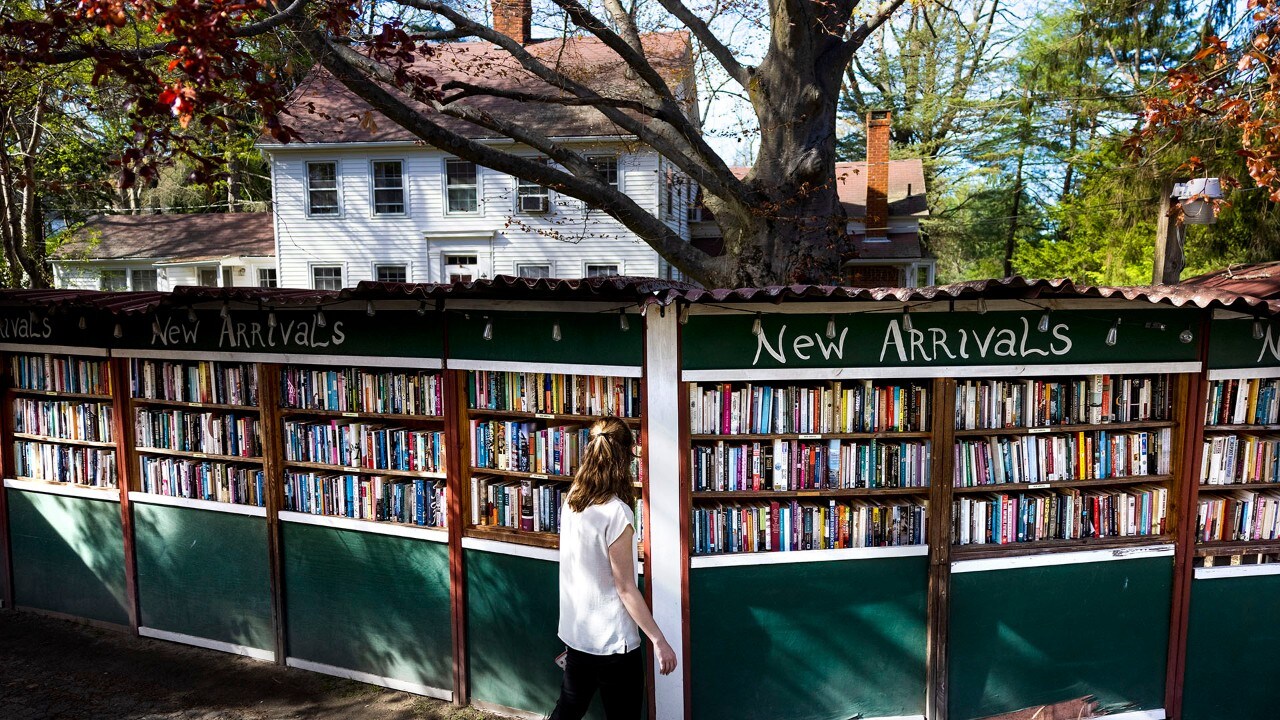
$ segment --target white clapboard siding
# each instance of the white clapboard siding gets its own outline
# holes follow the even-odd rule
[[[444,178],[445,154],[430,148],[355,148],[348,150],[316,149],[294,146],[272,152],[279,281],[282,287],[310,287],[314,265],[341,265],[346,286],[374,278],[374,266],[379,263],[407,265],[411,282],[441,282],[445,254],[478,254],[484,275],[514,274],[521,263],[551,264],[554,276],[581,277],[587,263],[618,264],[620,272],[635,275],[657,275],[661,270],[657,254],[628,229],[599,211],[585,211],[580,201],[551,193],[552,211],[544,215],[517,212],[515,179],[484,167],[479,170],[480,208],[474,215],[445,213]],[[623,147],[596,146],[590,153],[618,152],[621,188],[645,208],[656,213],[658,205],[657,155],[632,153]],[[374,158],[404,161],[407,213],[401,217],[372,215],[370,163]],[[342,214],[337,217],[309,217],[306,212],[305,179],[307,161],[337,161]]]

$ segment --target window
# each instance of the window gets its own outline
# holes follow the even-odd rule
[[[619,275],[619,266],[616,264],[592,264],[588,263],[586,267],[585,277],[591,278],[594,277],[606,277]]]
[[[588,159],[588,161],[594,169],[604,177],[605,181],[615,189],[618,189],[618,161],[616,156],[609,156],[607,157],[593,157]]]
[[[135,291],[152,291],[156,290],[157,284],[157,271],[153,268],[135,269],[131,270],[131,289]]]
[[[517,276],[523,278],[551,278],[551,266],[548,264],[519,264],[516,268]]]
[[[545,213],[550,210],[548,189],[534,182],[517,177],[517,193],[518,211],[526,213]],[[538,161],[545,164],[547,160],[543,159]]]
[[[450,213],[474,213],[478,211],[478,198],[477,167],[473,162],[458,159],[447,159],[445,168],[446,172],[446,210]]]
[[[340,214],[336,168],[336,162],[310,162],[306,164],[307,170],[307,207],[309,215],[318,216],[336,216]]]
[[[198,269],[198,285],[209,287],[213,287],[218,285],[218,268],[214,267],[202,267]]]
[[[313,281],[313,288],[325,290],[341,290],[343,286],[342,267],[338,265],[318,265],[312,267]]]
[[[372,161],[373,187],[373,209],[375,215],[401,215],[405,213],[403,166],[401,161]]]
[[[128,274],[126,269],[110,269],[108,270],[102,270],[100,276],[100,289],[104,291],[123,291],[128,289]]]
[[[478,255],[472,254],[468,255],[444,255],[445,275],[449,283],[468,282],[475,278],[478,268]]]
[[[407,265],[375,265],[375,278],[378,282],[389,283],[404,283],[408,282]]]
[[[273,288],[278,287],[278,281],[277,270],[274,268],[259,268],[257,271],[257,281],[258,287],[269,288]]]

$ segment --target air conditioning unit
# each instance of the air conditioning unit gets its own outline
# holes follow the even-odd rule
[[[527,213],[547,213],[549,210],[549,199],[547,195],[524,195],[520,197],[520,211]]]

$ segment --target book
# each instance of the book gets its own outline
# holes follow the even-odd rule
[[[99,442],[113,442],[113,407],[108,403],[47,400],[18,397],[13,402],[14,421],[13,430],[20,433],[46,436],[52,438]]]
[[[415,415],[437,417],[443,416],[443,381],[438,372],[409,370],[368,370],[354,367],[326,368],[307,366],[287,366],[281,369],[280,400],[282,407],[293,409],[380,414]]]
[[[141,456],[140,461],[140,487],[142,492],[160,495],[263,507],[265,503],[265,474],[260,468],[215,461],[202,461],[183,458]]]
[[[136,398],[183,402],[252,406],[258,405],[258,373],[254,364],[198,361],[188,362],[133,358],[131,362],[131,395]]]
[[[694,507],[691,520],[692,553],[699,555],[873,547],[888,547],[922,545],[926,543],[926,512],[923,503],[879,504],[860,501],[842,502],[831,499],[826,501],[804,502],[798,500],[720,504],[708,507]]]

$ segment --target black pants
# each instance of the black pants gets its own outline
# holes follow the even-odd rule
[[[569,648],[567,653],[560,698],[549,720],[579,720],[584,717],[595,693],[599,690],[607,720],[640,720],[642,707],[644,671],[641,648],[624,654],[606,655],[594,655]]]

